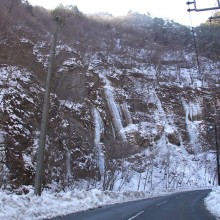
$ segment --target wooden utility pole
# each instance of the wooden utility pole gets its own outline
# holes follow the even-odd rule
[[[53,68],[55,55],[56,51],[57,37],[59,22],[59,17],[56,17],[55,22],[56,20],[56,29],[54,33],[53,38],[50,54],[50,59],[47,76],[45,93],[43,106],[43,110],[41,122],[41,126],[39,144],[38,152],[37,157],[37,164],[35,177],[34,194],[40,196],[41,196],[42,186],[42,182],[44,174],[44,158],[45,146],[47,129],[48,121],[48,117],[50,102],[50,92],[52,77]]]

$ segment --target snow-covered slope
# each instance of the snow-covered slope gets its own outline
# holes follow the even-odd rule
[[[219,92],[218,71],[215,67],[218,65],[204,56],[200,56],[202,73],[197,70],[194,53],[190,44],[183,47],[175,42],[162,41],[157,34],[161,29],[156,26],[156,20],[149,17],[129,14],[128,18],[119,19],[120,25],[113,22],[107,24],[81,17],[79,21],[85,26],[83,34],[77,29],[78,40],[67,41],[65,37],[59,41],[56,50],[56,62],[52,84],[50,112],[46,146],[44,186],[58,190],[77,188],[91,189],[96,188],[107,190],[145,190],[216,185],[215,152],[215,135],[213,129],[210,129],[219,117],[219,113],[217,109]],[[2,175],[0,186],[17,190],[23,185],[32,185],[34,180],[41,114],[47,67],[48,69],[51,34],[37,34],[23,27],[12,27],[13,31],[1,38],[0,45],[0,58],[5,62],[0,64],[0,128],[2,145],[0,150]],[[89,21],[95,26],[96,30],[103,30],[94,32],[88,26]],[[173,22],[169,23],[174,30],[179,26]],[[188,36],[187,28],[182,27]]]

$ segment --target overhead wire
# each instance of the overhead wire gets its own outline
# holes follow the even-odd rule
[[[213,16],[216,12],[218,10],[213,10],[212,13],[211,17],[209,19],[209,25],[210,33],[209,31],[210,35],[211,47],[211,54],[213,62],[214,64],[215,59],[214,52],[213,43],[214,45],[213,30],[213,25],[212,24]],[[217,6],[217,1],[216,4]]]
[[[214,34],[213,33],[214,29],[213,31],[212,19],[209,19],[209,26],[210,40],[210,48],[211,52],[210,50],[211,55],[211,59],[213,63],[214,67],[215,65],[215,60],[214,45],[214,35],[213,37]]]
[[[217,9],[216,9],[212,11],[212,14],[210,18],[209,19],[209,28],[210,32],[209,30],[210,36],[210,48],[211,58],[213,65],[213,70],[217,70],[218,68],[216,64],[216,55],[214,49],[214,41],[215,43],[214,36],[214,30],[215,30],[213,25],[212,22],[212,20],[216,17],[214,16],[213,18],[213,15],[215,15],[217,11]],[[216,3],[216,7],[218,5],[217,1]]]
[[[198,48],[197,44],[195,31],[194,28],[190,11],[191,11],[189,7],[188,12],[189,10],[189,16],[190,24],[192,32],[193,42],[196,56],[196,60],[198,73],[201,77],[203,82],[203,74],[201,70],[199,59]],[[211,19],[213,15],[216,11],[217,9],[216,9],[212,11],[212,16],[210,18],[209,26],[210,32],[209,30],[210,36],[210,46],[211,60],[213,61],[213,65],[214,69],[216,69],[215,62],[215,56],[214,49],[213,44],[214,46],[213,31],[213,26],[211,24]],[[216,5],[214,8],[216,7],[217,8],[217,2],[215,2],[215,6]],[[194,4],[196,4],[196,0],[194,0]],[[193,3],[192,1],[191,3]],[[188,5],[190,5],[189,3]]]
[[[199,75],[202,79],[203,82],[203,74],[202,74],[200,65],[198,52],[198,48],[196,40],[196,36],[193,24],[191,14],[189,10],[189,16],[190,24],[192,35],[193,42],[196,58],[197,70]]]

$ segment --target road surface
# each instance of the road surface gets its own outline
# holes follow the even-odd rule
[[[192,191],[179,193],[175,193],[171,195],[136,201],[117,204],[83,212],[71,214],[64,217],[53,218],[53,220],[213,220],[217,219],[207,211],[204,206],[204,199],[211,190],[198,190],[196,191]]]

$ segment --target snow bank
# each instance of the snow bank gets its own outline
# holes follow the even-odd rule
[[[79,191],[79,190],[57,193],[47,192],[49,191],[43,192],[42,197],[35,196],[32,189],[28,194],[24,195],[7,194],[6,192],[0,191],[0,219],[3,220],[19,220],[42,219],[51,218],[57,216],[67,215],[67,214],[95,208],[111,204],[122,202],[150,197],[150,195],[143,192],[118,192],[102,191],[95,189],[88,191]]]
[[[213,188],[212,192],[208,195],[209,196],[205,198],[205,204],[208,210],[214,215],[219,218],[220,218],[220,186],[219,186],[215,188]]]
[[[32,220],[49,219],[57,216],[61,216],[76,212],[85,211],[85,210],[97,208],[103,206],[135,200],[155,197],[157,196],[161,196],[177,192],[193,190],[193,188],[189,189],[181,188],[177,190],[170,190],[162,192],[156,191],[152,192],[136,191],[126,191],[122,192],[106,191],[102,191],[97,189],[93,189],[88,191],[84,190],[76,190],[56,193],[51,191],[44,191],[41,197],[34,195],[33,189],[29,189],[29,193],[25,195],[21,195],[9,194],[7,192],[0,190],[0,219],[3,220]],[[220,199],[212,204],[214,204],[219,206]]]

